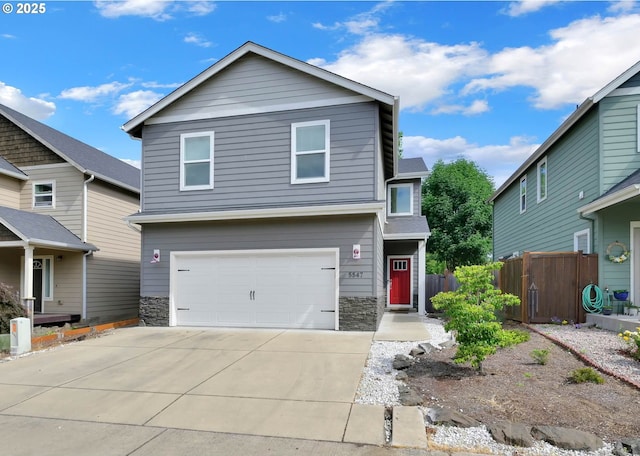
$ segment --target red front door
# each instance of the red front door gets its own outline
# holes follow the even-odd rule
[[[411,258],[392,258],[389,260],[390,272],[390,280],[389,301],[390,305],[411,305]]]

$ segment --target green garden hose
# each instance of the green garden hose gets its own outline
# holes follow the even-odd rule
[[[582,305],[585,311],[591,313],[601,313],[603,306],[603,294],[600,288],[596,285],[590,284],[583,289],[582,296]],[[592,289],[595,293],[595,299],[591,297]],[[607,298],[608,301],[608,295]]]

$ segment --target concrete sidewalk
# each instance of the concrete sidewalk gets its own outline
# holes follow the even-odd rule
[[[425,454],[426,441],[416,443],[422,450],[384,448],[384,407],[353,403],[372,340],[427,340],[428,335],[418,315],[385,314],[379,333],[293,330],[203,328],[124,328],[107,335],[33,354],[0,364],[0,435],[5,453],[13,455],[82,453],[103,455],[190,454],[266,454],[265,447],[273,446],[273,454],[301,454],[298,449],[305,448],[304,454],[407,454]],[[416,424],[414,412],[398,410],[393,422],[407,431],[412,424],[395,421],[407,415]],[[417,423],[417,434],[424,436],[424,424]]]

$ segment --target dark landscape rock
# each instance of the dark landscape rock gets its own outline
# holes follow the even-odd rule
[[[435,350],[440,349],[440,348],[435,346],[430,343],[421,343],[418,345],[424,352],[424,354],[428,354]]]
[[[417,394],[414,390],[409,387],[405,385],[398,385],[399,397],[399,402],[404,406],[417,406],[423,404],[423,399],[421,395]]]
[[[555,446],[563,449],[585,451],[595,451],[603,447],[604,443],[600,438],[593,434],[579,430],[553,426],[534,426],[531,432],[532,436],[538,440],[542,440]]]
[[[400,370],[405,369],[409,367],[414,364],[415,361],[414,358],[408,355],[400,354],[399,354],[395,356],[392,367],[397,370]]]
[[[403,371],[399,371],[396,376],[396,380],[403,381],[407,379],[408,379],[408,377],[407,373]]]
[[[426,415],[430,423],[436,425],[443,425],[467,428],[480,426],[482,423],[459,412],[443,408],[429,408],[426,413]]]
[[[530,447],[534,445],[534,440],[531,434],[531,426],[518,423],[506,422],[502,422],[486,426],[489,432],[490,432],[494,440],[499,443],[513,446]]]
[[[443,342],[442,341],[439,345],[442,349],[446,349],[454,347],[456,344],[457,343],[453,340],[448,340]]]
[[[421,347],[419,346],[417,347],[412,349],[409,354],[414,357],[417,356],[423,355],[425,354],[425,350]]]
[[[615,456],[619,456],[640,455],[640,438],[627,438],[620,441],[616,443],[613,452]]]

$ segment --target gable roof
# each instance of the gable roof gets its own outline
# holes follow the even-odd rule
[[[380,112],[383,148],[385,152],[385,168],[393,170],[390,174],[397,170],[398,121],[399,98],[338,75],[318,67],[285,55],[251,42],[247,42],[223,58],[123,125],[122,129],[134,138],[141,138],[142,128],[146,121],[232,64],[249,53],[255,54],[349,90],[377,101],[381,107]]]
[[[140,170],[118,159],[80,141],[1,104],[0,105],[0,114],[82,172],[86,174],[94,175],[99,179],[135,193],[140,193]]]
[[[21,180],[28,180],[28,176],[18,168],[16,167],[0,156],[0,174],[4,174]]]
[[[588,215],[611,206],[628,200],[635,197],[640,196],[640,168],[612,187],[602,195],[591,202],[577,209],[578,213],[584,215]]]
[[[429,173],[427,166],[422,158],[418,157],[419,158],[402,158],[398,160],[398,173],[396,177],[397,179],[418,178],[427,177]]]
[[[522,174],[528,170],[530,166],[538,160],[581,119],[604,98],[610,95],[640,71],[640,60],[593,95],[585,100],[577,108],[525,161],[495,192],[492,196],[489,201],[492,202],[497,198],[514,182],[520,178]]]
[[[9,208],[0,205],[0,223],[23,241],[31,245],[36,245],[82,251],[98,251],[97,247],[91,244],[83,242],[74,234],[67,229],[51,216]]]

